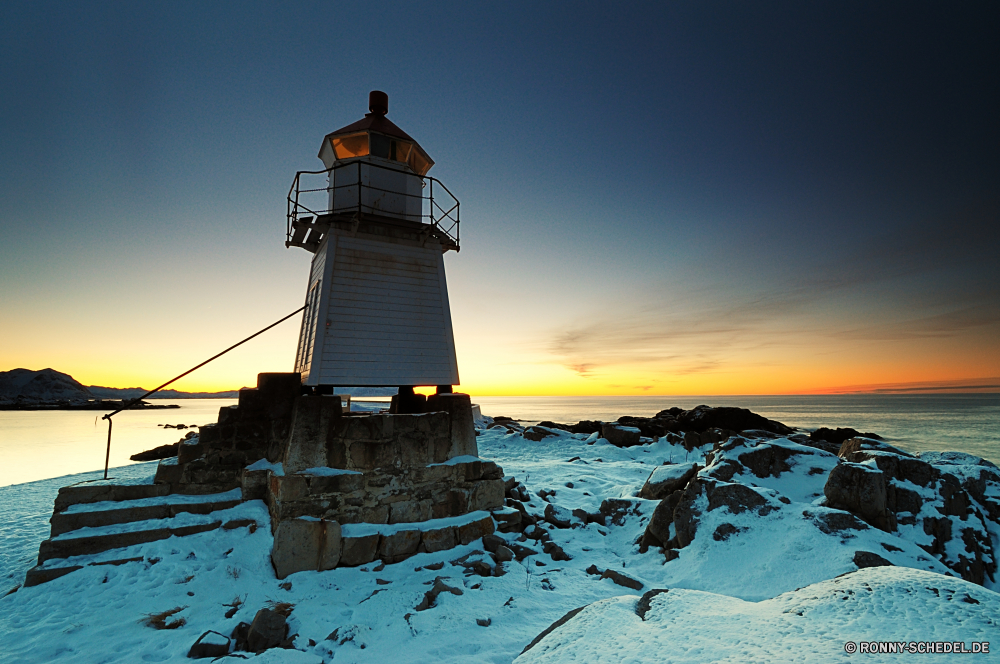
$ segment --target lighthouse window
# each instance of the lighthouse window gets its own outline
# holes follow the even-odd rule
[[[393,141],[393,153],[391,154],[391,158],[399,162],[408,163],[409,155],[412,146],[410,143],[401,141]]]
[[[337,159],[344,159],[362,156],[369,154],[368,136],[365,132],[360,134],[338,137],[333,137],[331,140]]]
[[[370,133],[370,154],[373,156],[389,159],[392,141],[389,137],[380,134]]]

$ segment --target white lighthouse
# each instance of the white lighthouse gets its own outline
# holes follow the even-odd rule
[[[459,203],[441,183],[426,175],[434,162],[415,140],[386,118],[389,97],[383,92],[372,91],[369,98],[370,112],[361,120],[324,136],[318,155],[326,169],[297,173],[289,194],[286,247],[302,247],[314,254],[307,289],[306,308],[299,338],[295,370],[301,374],[303,384],[317,394],[329,394],[337,387],[369,386],[398,387],[401,395],[411,394],[414,386],[436,386],[439,392],[449,392],[459,379],[443,259],[445,252],[459,249]]]

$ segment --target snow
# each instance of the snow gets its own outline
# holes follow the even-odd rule
[[[790,499],[794,502],[809,503],[822,497],[823,482],[814,481],[816,477],[825,478],[839,461],[836,455],[814,448],[801,445],[785,439],[778,439],[758,442],[752,449],[773,448],[782,448],[794,453],[786,461],[792,470],[780,473],[778,477],[771,475],[761,478],[749,473],[741,473],[734,476],[742,483],[752,486],[768,488]],[[737,459],[746,450],[741,447],[729,452],[722,452],[715,463],[727,458]],[[864,472],[872,472],[874,468],[863,466]]]
[[[868,661],[898,661],[900,654],[875,657],[864,651],[853,656],[845,651],[846,642],[894,641],[903,643],[937,641],[962,641],[969,650],[974,642],[996,641],[998,632],[994,618],[1000,610],[1000,595],[966,582],[906,568],[868,568],[838,579],[825,581],[760,602],[750,602],[703,591],[671,589],[652,598],[643,620],[636,611],[639,596],[622,596],[593,603],[516,660],[518,664],[589,662],[657,661],[658,655],[672,662],[711,662],[852,661],[856,656]],[[949,655],[925,656],[920,661],[940,661]]]
[[[163,528],[175,528],[208,524],[220,520],[224,522],[233,519],[243,518],[242,513],[242,504],[232,508],[214,511],[209,514],[196,514],[182,511],[172,518],[156,519],[115,524],[96,527],[84,527],[60,535],[51,539],[55,541],[63,541],[77,538]],[[260,525],[269,525],[269,520],[265,519]]]
[[[223,493],[194,495],[181,495],[177,494],[124,501],[105,501],[90,503],[80,503],[69,506],[63,513],[68,514],[130,508],[135,507],[143,507],[161,505],[186,505],[237,500],[241,500],[242,494],[241,489],[234,489]]]
[[[313,467],[301,471],[296,474],[329,477],[343,475],[361,475],[362,472],[328,467]]]
[[[24,580],[24,573],[36,563],[39,542],[48,537],[53,506],[59,488],[89,480],[103,478],[103,470],[17,485],[0,486],[0,584],[0,595]],[[151,481],[158,464],[154,461],[110,469],[110,474],[118,478],[120,483]]]
[[[205,636],[201,639],[201,643],[219,645],[226,645],[228,642],[227,637],[226,637],[215,632],[207,632]]]
[[[273,463],[264,458],[263,458],[246,467],[247,470],[270,470],[275,475],[280,476],[284,476],[283,467],[281,463]]]
[[[321,657],[296,650],[286,649],[272,649],[255,656],[251,654],[247,654],[248,660],[258,664],[322,664],[324,660]]]
[[[113,469],[109,469],[109,475],[107,480],[103,479],[103,475],[97,478],[84,480],[70,484],[65,484],[62,486],[79,485],[96,486],[119,485],[152,485],[155,476],[156,466],[156,462],[150,462],[146,464],[141,464],[142,468],[139,472],[129,472],[130,469],[136,466],[129,466]]]
[[[787,449],[789,471],[761,478],[745,473],[732,479],[755,488],[774,510],[762,517],[753,510],[735,513],[726,508],[703,511],[695,540],[668,563],[656,547],[642,554],[637,543],[658,502],[635,497],[651,472],[673,472],[671,464],[705,463],[712,446],[687,450],[663,440],[629,448],[616,448],[597,436],[559,432],[537,443],[498,427],[478,435],[479,456],[455,461],[493,460],[529,490],[528,511],[541,517],[548,503],[561,510],[597,511],[605,499],[626,498],[635,505],[618,525],[581,524],[565,530],[543,525],[572,560],[556,562],[533,541],[518,541],[518,534],[500,534],[506,541],[539,550],[539,554],[502,564],[503,576],[478,577],[453,562],[463,557],[488,559],[481,540],[446,551],[418,554],[400,563],[297,573],[279,582],[269,561],[272,542],[267,507],[259,500],[208,515],[181,515],[162,525],[175,526],[219,520],[252,519],[261,527],[214,530],[56,562],[86,565],[78,571],[0,598],[0,633],[6,635],[0,657],[3,662],[188,662],[187,649],[208,629],[227,635],[271,601],[293,604],[289,622],[296,650],[272,650],[250,659],[263,664],[406,661],[506,663],[513,661],[538,634],[573,608],[589,607],[522,656],[518,662],[623,661],[840,661],[845,641],[997,640],[1000,594],[963,581],[920,547],[916,532],[887,533],[872,527],[826,532],[819,526],[827,516],[843,514],[822,505],[823,478],[838,461],[833,455],[782,438],[757,443]],[[45,538],[56,489],[90,475],[0,488],[0,577],[12,588],[34,562],[40,540]],[[645,590],[670,588],[653,599],[644,622],[634,613],[640,594],[586,571],[591,566],[616,570],[642,582]],[[142,624],[143,617],[175,608],[186,623],[174,630],[157,630]],[[852,560],[857,550],[875,553],[897,566],[857,570]],[[437,577],[462,594],[442,593],[428,610],[415,609]],[[156,469],[152,462],[113,471],[120,478],[147,481]],[[345,524],[343,536],[414,527],[409,524],[378,525]],[[420,525],[423,529],[487,515],[479,513]],[[710,474],[727,455],[718,452],[701,474]],[[87,567],[89,563],[142,557],[142,561]],[[734,531],[718,541],[711,534],[725,523]],[[859,655],[866,661],[896,661],[900,656]],[[236,599],[241,607],[230,619],[224,615]],[[251,468],[281,470],[260,460]]]
[[[671,481],[676,481],[683,477],[694,465],[693,461],[690,463],[672,464],[664,466],[660,466],[653,470],[647,480],[647,483],[653,485]]]
[[[428,464],[428,467],[435,466],[451,466],[465,463],[469,463],[483,460],[479,457],[470,455],[460,455],[452,458],[442,463]]]
[[[341,525],[341,531],[342,537],[362,537],[374,534],[389,535],[402,531],[410,530],[429,531],[449,527],[458,527],[490,516],[490,512],[482,511],[476,511],[460,516],[435,519],[414,523],[380,524],[370,524],[362,523]]]

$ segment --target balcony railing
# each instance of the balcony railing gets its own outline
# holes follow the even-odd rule
[[[371,218],[394,221],[407,225],[419,224],[436,236],[449,248],[459,249],[460,203],[441,182],[430,176],[419,177],[410,171],[390,167],[367,161],[354,161],[320,171],[301,171],[296,174],[288,195],[287,212],[286,246],[301,246],[315,252],[331,220],[350,218],[360,219]]]

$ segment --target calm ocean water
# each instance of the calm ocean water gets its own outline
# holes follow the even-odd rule
[[[0,486],[27,482],[104,468],[108,427],[101,411],[0,411],[0,453],[5,462],[0,467]],[[153,400],[152,403],[177,403],[180,409],[136,411],[126,411],[114,416],[110,467],[132,464],[128,456],[161,445],[177,442],[187,431],[158,427],[162,424],[200,425],[217,421],[219,407],[236,404],[236,399],[192,399],[188,400]]]
[[[545,420],[572,423],[582,420],[612,420],[624,415],[649,416],[674,405],[686,409],[700,404],[742,407],[792,426],[809,430],[821,427],[852,427],[860,431],[873,432],[908,451],[943,450],[965,451],[1000,464],[1000,394],[966,394],[958,395],[864,395],[680,397],[474,397],[485,415],[504,415],[530,422]],[[0,411],[0,453],[5,462],[0,467],[0,487],[103,468],[108,426],[95,411]],[[173,400],[182,408],[171,410],[123,412],[115,417],[110,466],[128,465],[130,454],[178,440],[185,432],[156,426],[162,424],[205,424],[216,421],[219,408],[235,404],[235,399]]]

